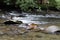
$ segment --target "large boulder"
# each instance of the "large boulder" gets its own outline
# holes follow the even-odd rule
[[[57,26],[54,25],[47,27],[45,30],[46,33],[58,34],[60,34],[60,28]]]

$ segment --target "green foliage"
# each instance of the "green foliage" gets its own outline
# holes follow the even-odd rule
[[[55,7],[59,10],[60,10],[60,0],[49,0],[50,3],[49,4],[50,6],[54,6]]]
[[[17,0],[4,0],[3,2],[7,5],[14,5],[16,1]]]
[[[60,9],[60,0],[55,0],[56,2],[56,7],[59,11]]]
[[[39,7],[35,0],[17,0],[16,4],[20,4],[19,5],[23,11],[30,11],[32,10],[28,8],[31,7],[33,9],[35,8],[33,7],[40,9],[40,5]]]
[[[10,5],[10,2],[12,1],[8,0],[4,0],[5,1],[2,1],[8,5]]]
[[[41,8],[40,5],[37,4],[37,0],[13,0],[13,1],[12,0],[4,0],[4,3],[6,3],[6,5],[13,5],[13,4],[18,5],[21,8],[21,10],[23,10],[23,11],[30,11],[35,8],[38,8],[36,9],[38,11],[41,10]],[[32,9],[29,9],[30,6]],[[13,1],[15,1],[13,2]]]
[[[52,7],[56,6],[56,1],[54,0],[49,0],[49,6],[54,6]]]
[[[57,7],[55,8],[60,9],[60,0],[46,0],[50,2],[49,3],[44,5],[45,4],[42,4],[38,3],[38,0],[0,0],[1,1],[5,3],[7,5],[13,5],[18,6],[22,9],[20,10],[27,11],[33,11],[31,10],[37,8],[36,9],[36,11],[40,11],[42,7],[44,9],[45,7],[45,9],[50,6],[53,7]],[[41,0],[39,0],[39,1],[40,1]],[[29,9],[29,7],[30,7],[30,8]],[[32,8],[33,9],[31,9],[31,8]]]

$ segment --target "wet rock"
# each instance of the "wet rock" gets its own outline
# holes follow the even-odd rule
[[[9,12],[8,11],[9,15],[15,16],[19,16],[21,12],[19,10],[19,12],[16,10],[14,10]]]
[[[0,35],[4,35],[5,33],[6,32],[7,32],[6,28],[2,28],[4,27],[0,28]]]
[[[57,26],[54,25],[47,27],[45,30],[46,33],[56,34],[60,34],[60,28]]]
[[[60,35],[58,34],[60,34],[60,30],[59,30],[53,33]]]
[[[16,24],[22,24],[22,21],[17,22],[19,21],[16,22],[12,21],[8,20],[10,21],[5,21],[4,23],[5,25]]]
[[[7,31],[6,34],[9,35],[18,35],[19,34],[18,31],[14,31],[16,30],[12,31]]]
[[[20,28],[17,30],[20,35],[26,35],[28,32],[28,30],[24,28]]]
[[[34,37],[41,38],[43,37],[39,35],[37,35]]]
[[[17,27],[22,28],[28,29],[29,27],[29,25],[27,24],[22,24]]]
[[[3,35],[5,33],[1,31],[0,30],[0,35]]]
[[[16,35],[21,34],[17,31],[20,30],[18,27],[14,27],[8,26],[9,27],[4,26],[2,27],[0,27],[0,35]]]
[[[27,17],[23,14],[18,15],[20,16],[16,16],[19,17]]]
[[[4,32],[6,33],[4,34],[11,35],[24,35],[26,32],[26,30],[22,28],[16,27],[11,27],[6,29],[8,30]]]
[[[33,23],[29,25],[30,29],[37,29],[38,25]]]

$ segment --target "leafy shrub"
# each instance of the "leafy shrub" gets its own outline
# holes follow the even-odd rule
[[[49,0],[49,6],[53,6],[52,7],[56,6],[56,1],[54,0]]]
[[[56,2],[56,7],[59,11],[60,9],[60,0],[55,0]]]
[[[23,11],[31,11],[32,9],[36,8],[37,11],[42,9],[40,9],[41,8],[40,5],[37,4],[37,0],[13,0],[13,1],[12,0],[4,0],[4,3],[6,3],[6,5],[12,5],[15,4],[16,6],[18,5],[21,8],[21,10],[23,10]],[[14,1],[14,2],[13,2]]]
[[[59,11],[60,9],[60,0],[49,0],[50,3],[48,4],[52,7],[54,7],[58,9]]]
[[[38,3],[38,1],[42,1],[40,0],[0,0],[1,1],[5,3],[7,5],[12,5],[19,6],[20,7],[22,11],[30,11],[30,12],[35,9],[36,11],[40,11],[42,9],[48,9],[46,8],[51,6],[52,7],[56,7],[59,11],[60,9],[60,0],[46,0],[49,1],[49,4],[44,4],[46,5]]]
[[[40,6],[37,4],[35,0],[17,0],[16,4],[20,4],[19,5],[23,11],[30,11],[35,8],[38,8],[40,11]],[[29,10],[29,8],[30,8],[30,9]]]

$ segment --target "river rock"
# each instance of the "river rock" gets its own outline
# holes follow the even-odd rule
[[[14,22],[14,21],[9,20],[4,22],[5,25],[16,24],[22,24],[22,21],[18,21]]]
[[[29,29],[29,25],[27,24],[22,24],[17,27],[22,28]]]
[[[3,35],[5,33],[1,31],[0,30],[0,35]]]
[[[32,23],[29,25],[30,29],[37,29],[38,25],[33,23]]]
[[[46,34],[47,33],[57,34],[60,33],[60,28],[57,26],[53,25],[48,27],[45,29]]]

